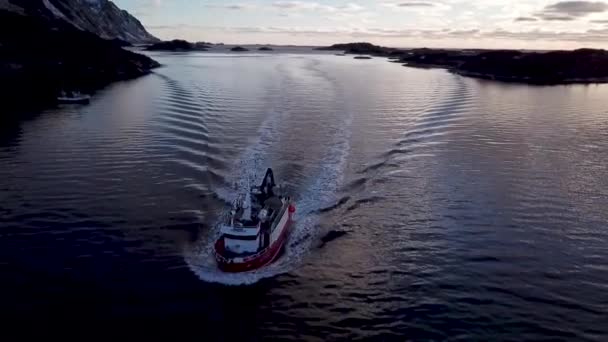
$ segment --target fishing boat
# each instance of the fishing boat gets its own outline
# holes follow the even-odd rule
[[[275,261],[279,255],[287,239],[295,210],[295,206],[290,197],[285,195],[282,189],[276,185],[272,169],[268,169],[261,185],[250,187],[248,191],[233,203],[232,209],[221,226],[221,236],[214,244],[214,253],[219,268],[225,272],[245,272],[261,268]]]
[[[57,97],[57,102],[61,104],[87,104],[89,103],[91,98],[89,95],[83,94],[79,92],[61,92],[60,96]]]

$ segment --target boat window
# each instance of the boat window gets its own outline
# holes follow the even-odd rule
[[[258,235],[248,236],[237,236],[228,234],[224,234],[224,238],[232,240],[245,240],[249,241],[256,240],[258,237]]]

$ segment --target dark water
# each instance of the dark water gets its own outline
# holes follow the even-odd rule
[[[58,108],[2,129],[0,152],[0,313],[4,321],[83,322],[111,327],[139,327],[142,335],[163,331],[175,337],[197,340],[239,338],[252,341],[267,338],[319,341],[340,340],[515,340],[606,340],[608,336],[608,86],[527,87],[466,79],[443,71],[410,69],[378,59],[364,61],[329,55],[297,54],[244,55],[190,54],[154,56],[166,66],[150,76],[114,85],[96,95],[91,105]],[[270,165],[298,200],[298,219],[287,249],[279,261],[265,270],[245,275],[225,275],[216,270],[208,249],[216,234],[213,226],[243,180]]]

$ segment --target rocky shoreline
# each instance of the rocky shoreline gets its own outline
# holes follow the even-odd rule
[[[146,56],[125,50],[116,41],[103,39],[93,33],[81,30],[64,21],[41,16],[25,15],[0,9],[0,22],[11,30],[0,30],[0,78],[3,82],[0,91],[0,100],[3,104],[3,108],[22,110],[30,108],[42,108],[56,104],[59,93],[75,91],[90,94],[113,82],[129,79],[148,74],[160,64]],[[7,115],[0,115],[0,119],[5,119]]]
[[[558,85],[581,84],[595,84],[608,83],[608,77],[595,77],[583,78],[561,79],[555,82],[547,81],[539,81],[529,77],[505,76],[497,76],[493,74],[485,74],[452,69],[450,72],[463,76],[493,81],[498,81],[508,83],[520,83],[536,85]]]
[[[513,50],[483,50],[469,49],[459,50],[437,49],[399,49],[376,46],[369,43],[353,43],[349,44],[337,44],[329,47],[319,48],[319,50],[328,50],[343,51],[347,54],[367,55],[387,57],[393,62],[400,63],[407,67],[426,68],[441,68],[462,76],[503,82],[542,85],[608,83],[608,51],[596,49],[581,49],[570,51],[529,52]]]

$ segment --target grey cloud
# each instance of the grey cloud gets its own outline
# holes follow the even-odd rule
[[[457,31],[451,31],[447,32],[432,30],[425,30],[413,31],[403,30],[405,31],[383,32],[374,31],[353,32],[349,35],[357,37],[372,37],[376,38],[383,37],[402,38],[421,37],[425,39],[438,40],[454,38],[463,39],[469,38],[482,39],[504,39],[526,41],[549,41],[558,42],[562,41],[602,43],[608,42],[608,30],[590,30],[586,32],[536,31],[530,31],[516,32],[503,30],[485,31],[472,31],[468,33]]]
[[[214,3],[207,4],[206,7],[233,10],[271,9],[277,9],[281,11],[314,11],[334,13],[341,12],[359,12],[365,9],[362,6],[354,3],[350,3],[339,6],[332,6],[313,1],[285,0],[283,1],[276,1],[265,5],[261,4],[245,3],[222,4]]]
[[[514,20],[514,21],[519,22],[533,22],[538,21],[538,19],[534,17],[519,17]]]
[[[272,8],[276,8],[280,10],[284,10],[296,11],[303,10],[325,12],[333,13],[342,12],[359,12],[365,9],[362,6],[354,3],[350,3],[343,5],[338,6],[334,6],[328,5],[313,1],[276,1],[269,5]]]
[[[576,18],[571,16],[545,16],[541,18],[546,21],[571,21],[576,20]]]
[[[604,12],[608,10],[608,4],[597,1],[562,1],[546,6],[543,10],[536,14],[536,16],[544,20],[553,21],[571,21],[591,14]]]
[[[446,32],[447,35],[457,37],[471,37],[475,36],[480,33],[480,30],[476,29],[473,29],[469,30],[454,30]]]
[[[559,2],[552,5],[548,5],[545,9],[546,12],[550,12],[564,14],[574,16],[583,16],[592,13],[603,12],[608,10],[608,5],[603,2],[577,1],[562,1],[564,2]]]
[[[402,2],[404,3],[400,3],[396,4],[396,6],[401,7],[431,7],[435,6],[435,4],[428,2]]]
[[[608,43],[608,29],[591,29],[584,32],[550,31],[545,30],[513,31],[501,30],[483,31],[475,29],[469,30],[447,30],[443,29],[433,30],[394,29],[378,28],[357,29],[353,28],[341,28],[337,27],[312,29],[308,28],[290,27],[234,27],[230,28],[222,27],[213,27],[198,25],[162,25],[158,26],[147,26],[147,28],[158,30],[193,29],[211,31],[209,30],[236,32],[242,34],[286,34],[296,36],[305,36],[332,35],[357,38],[422,38],[431,40],[454,39],[466,39],[470,38],[481,39],[504,39],[526,41],[540,41],[557,42],[564,41],[598,43]]]
[[[608,24],[608,19],[604,19],[600,20],[591,20],[590,23],[599,24]]]
[[[245,9],[247,6],[242,5],[238,4],[234,4],[232,5],[226,5],[225,8],[230,9],[236,10]]]
[[[549,41],[562,41],[585,42],[608,42],[608,32],[594,32],[591,30],[579,33],[577,32],[542,31],[514,32],[500,30],[484,33],[484,37],[495,39],[511,39],[527,41],[536,41],[540,40]]]
[[[284,1],[280,1],[278,2],[274,2],[272,5],[272,6],[280,8],[296,8],[302,5],[298,2]]]
[[[591,29],[586,32],[589,34],[593,34],[598,35],[596,34],[604,35],[608,35],[608,28],[606,29]]]
[[[254,7],[253,5],[245,4],[207,4],[206,7],[213,8],[217,8],[233,10],[243,10],[255,8]]]

